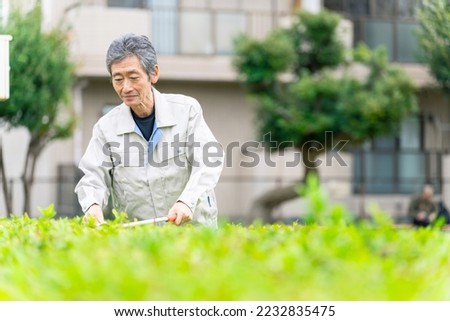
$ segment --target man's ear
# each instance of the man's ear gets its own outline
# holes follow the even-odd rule
[[[159,78],[159,66],[157,63],[154,67],[154,68],[151,74],[151,78],[150,79],[152,84],[156,84]]]

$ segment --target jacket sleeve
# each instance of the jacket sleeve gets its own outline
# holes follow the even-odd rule
[[[216,186],[222,171],[224,159],[223,147],[219,144],[203,118],[203,113],[200,105],[195,99],[191,109],[188,124],[188,155],[189,163],[191,167],[191,171],[189,179],[181,195],[178,199],[190,207],[194,213],[195,209],[202,195],[208,191],[212,190]]]
[[[418,212],[418,202],[416,197],[413,197],[410,202],[408,209],[408,216],[410,219],[414,219]]]
[[[113,166],[110,155],[110,152],[108,144],[101,131],[100,127],[97,123],[94,127],[92,137],[84,154],[79,164],[79,168],[84,174],[75,188],[75,193],[76,193],[83,212],[86,212],[93,203],[99,204],[102,208],[106,207],[110,193],[111,181],[111,173]]]

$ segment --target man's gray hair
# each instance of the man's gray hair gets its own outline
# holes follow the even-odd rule
[[[151,75],[157,62],[157,58],[155,49],[147,36],[128,33],[114,40],[110,45],[107,52],[106,60],[107,69],[111,76],[111,65],[133,55],[138,58],[149,76]]]

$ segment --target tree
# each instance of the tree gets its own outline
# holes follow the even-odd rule
[[[74,126],[74,118],[70,113],[66,113],[65,120],[61,119],[61,108],[64,103],[68,104],[69,91],[74,80],[74,65],[70,62],[68,45],[67,28],[60,26],[47,32],[42,29],[42,16],[40,6],[38,5],[28,12],[13,11],[8,18],[7,24],[0,33],[13,35],[13,40],[10,44],[11,59],[10,64],[10,82],[11,88],[10,99],[0,103],[0,118],[9,128],[24,127],[29,131],[30,137],[26,150],[26,158],[22,177],[24,196],[24,212],[30,213],[30,195],[34,180],[36,163],[46,145],[51,141],[68,137],[72,134]],[[5,198],[9,198],[9,188],[8,184],[2,184]],[[8,215],[12,212],[11,205],[8,201],[7,207]],[[4,165],[2,167],[2,176],[5,177]],[[0,155],[4,152],[0,149]]]
[[[303,180],[311,173],[317,174],[317,159],[320,154],[328,151],[332,148],[330,139],[326,139],[326,132],[332,132],[334,142],[341,140],[348,140],[354,145],[377,136],[397,132],[402,118],[414,112],[417,108],[414,85],[402,71],[390,65],[384,47],[372,51],[362,44],[348,54],[335,32],[341,17],[326,10],[318,14],[299,12],[290,28],[276,30],[264,39],[258,40],[242,35],[236,39],[234,63],[242,83],[248,95],[257,105],[257,123],[264,144],[273,150],[286,148],[286,144],[280,142],[292,142],[292,146],[301,151],[305,172]],[[264,194],[255,201],[252,211],[253,216],[261,217],[266,221],[270,221],[272,209],[285,201],[298,197],[294,184],[285,188],[278,188]],[[369,73],[362,81],[349,76],[348,67],[356,63],[364,65]],[[270,137],[270,141],[264,140]]]
[[[428,65],[432,73],[443,89],[445,93],[450,95],[450,2],[447,0],[435,0],[431,1],[423,1],[423,5],[419,11],[419,26],[418,39],[421,49],[421,60]]]

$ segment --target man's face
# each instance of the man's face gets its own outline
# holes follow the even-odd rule
[[[422,198],[427,201],[431,201],[433,198],[433,190],[430,188],[424,188],[423,192],[422,193]]]
[[[130,56],[112,64],[111,67],[112,81],[114,89],[119,96],[126,105],[133,109],[136,114],[141,117],[147,116],[153,111],[153,96],[151,90],[152,83],[156,83],[158,76],[158,67],[157,64],[151,78],[147,74],[139,60],[136,56]]]

